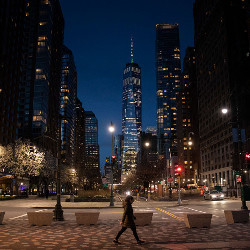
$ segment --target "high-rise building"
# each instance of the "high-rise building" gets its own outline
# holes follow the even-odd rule
[[[98,135],[98,121],[95,115],[92,111],[85,111],[85,167],[87,179],[87,184],[85,185],[89,188],[95,188],[100,182],[101,175],[100,174],[100,156],[99,152]]]
[[[1,1],[0,8],[0,27],[1,31],[0,48],[0,113],[1,111],[0,120],[0,144],[6,145],[16,140],[17,138],[17,114],[18,106],[19,84],[22,78],[22,67],[23,53],[22,49],[25,39],[26,39],[24,31],[25,24],[26,2],[25,0],[7,0]]]
[[[82,106],[81,102],[77,97],[76,102],[76,114],[75,133],[75,146],[74,159],[74,163],[76,167],[79,179],[80,187],[81,188],[83,188],[86,174],[85,167],[85,112]]]
[[[145,133],[149,134],[147,133],[151,133],[153,135],[157,135],[157,130],[156,126],[148,126],[147,128],[146,126]]]
[[[173,156],[177,156],[177,104],[176,100],[180,87],[181,66],[180,59],[179,24],[156,24],[156,75],[157,97],[157,125],[158,147],[158,152],[161,157],[165,157],[165,159],[169,159]]]
[[[196,0],[194,6],[195,38],[196,57],[199,110],[200,151],[201,155],[201,177],[204,184],[209,186],[224,185],[235,189],[239,184],[236,183],[236,176],[237,172],[243,176],[241,180],[245,180],[249,173],[246,169],[244,154],[250,150],[249,146],[250,126],[250,114],[249,110],[250,104],[250,37],[250,10],[249,1],[233,0],[220,0],[214,1]]]
[[[121,135],[116,135],[114,138],[114,145],[116,156],[117,154],[118,169],[121,169],[122,167],[122,150],[123,136]]]
[[[69,166],[73,164],[75,144],[75,133],[76,111],[77,85],[77,74],[73,56],[72,51],[65,46],[63,47],[62,62],[62,68],[61,91],[60,105],[61,123],[61,156],[63,163]]]
[[[139,143],[140,141],[140,150],[138,156],[138,160],[141,166],[141,168],[145,169],[146,167],[150,168],[154,168],[157,164],[158,157],[157,148],[157,135],[149,132],[141,132],[140,138]]]
[[[122,110],[122,132],[124,140],[123,144],[122,175],[126,174],[134,170],[136,166],[136,159],[137,153],[139,149],[139,137],[141,130],[142,123],[141,120],[141,69],[138,64],[134,62],[133,53],[133,41],[131,38],[131,59],[130,63],[127,63],[123,73],[123,92],[122,99],[123,97]]]
[[[183,166],[182,176],[182,185],[185,186],[188,184],[193,185],[198,183],[199,175],[200,164],[199,149],[199,135],[198,118],[197,120],[198,112],[198,106],[197,87],[196,72],[195,49],[194,47],[187,47],[185,57],[183,61],[183,70],[181,80],[181,87],[180,92],[177,98],[177,124],[178,146],[178,164]]]
[[[25,14],[25,27],[24,29],[25,39],[23,47],[23,66],[22,79],[20,79],[19,89],[18,112],[18,137],[32,139],[41,145],[50,150],[55,154],[57,149],[59,130],[60,125],[59,118],[60,97],[61,77],[61,71],[62,53],[64,30],[64,21],[59,0],[49,0],[37,1],[27,0]]]

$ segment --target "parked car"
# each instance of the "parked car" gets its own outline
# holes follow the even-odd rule
[[[205,201],[206,199],[213,200],[222,200],[224,199],[224,195],[223,193],[216,190],[210,190],[212,191],[208,191],[204,193],[204,197]]]

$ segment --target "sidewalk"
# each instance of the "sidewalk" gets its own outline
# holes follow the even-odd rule
[[[142,246],[137,246],[130,229],[127,230],[120,238],[122,245],[116,245],[112,242],[115,236],[120,229],[119,221],[115,220],[100,220],[97,225],[89,226],[78,226],[75,221],[71,220],[60,222],[53,222],[51,226],[29,226],[27,220],[23,219],[10,222],[8,220],[5,225],[0,225],[0,249],[34,250],[39,249],[53,250],[62,249],[182,249],[249,249],[250,243],[250,231],[249,224],[241,224],[227,225],[224,223],[219,226],[213,226],[209,229],[189,229],[185,227],[183,222],[175,221],[171,218],[163,222],[152,222],[150,226],[137,227],[138,234],[141,239],[146,241]]]
[[[246,249],[250,250],[250,223],[227,225],[224,218],[216,218],[210,229],[205,228],[199,229],[196,228],[192,229],[186,228],[183,221],[179,221],[169,216],[161,217],[158,211],[154,212],[152,224],[147,226],[137,228],[139,237],[146,242],[141,246],[137,246],[130,228],[120,238],[122,245],[116,245],[112,242],[115,236],[121,227],[119,223],[122,212],[121,208],[118,214],[116,209],[112,216],[107,217],[105,208],[109,208],[109,202],[90,202],[77,203],[63,201],[62,205],[65,215],[70,212],[69,208],[102,208],[98,224],[90,226],[77,225],[76,221],[73,215],[67,216],[68,219],[64,221],[53,221],[51,226],[29,226],[27,216],[23,216],[14,220],[8,219],[4,220],[4,225],[0,225],[0,249],[5,250],[9,249],[26,250],[46,249],[46,250],[69,249],[182,249]],[[50,206],[53,210],[57,200],[39,198],[35,200],[28,199],[23,202],[23,207],[33,208],[37,210],[38,207],[45,208]],[[140,201],[133,204],[133,208],[151,207],[153,208],[160,204],[171,207],[177,206],[176,201],[172,202],[161,202],[149,201],[151,202]],[[16,200],[0,202],[0,210],[8,211],[8,208],[13,207],[19,208],[21,203]],[[121,207],[121,202],[116,201],[115,207]]]

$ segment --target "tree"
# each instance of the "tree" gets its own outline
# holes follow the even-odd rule
[[[75,188],[78,186],[79,182],[79,178],[76,169],[67,167],[62,170],[61,180],[62,182],[65,186],[65,190],[70,193],[74,193]]]
[[[0,167],[0,171],[9,173],[15,176],[21,176],[21,177],[33,175],[34,176],[38,176],[41,170],[44,166],[46,164],[45,159],[45,153],[39,150],[35,147],[32,147],[29,140],[22,141],[23,140],[19,139],[3,148],[1,145]]]

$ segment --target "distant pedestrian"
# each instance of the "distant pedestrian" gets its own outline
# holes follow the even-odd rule
[[[122,225],[122,229],[119,231],[115,239],[116,240],[113,240],[114,243],[121,244],[118,240],[122,233],[129,227],[130,227],[136,240],[137,240],[137,244],[141,244],[145,242],[140,240],[139,239],[139,238],[136,231],[136,226],[134,220],[136,219],[133,214],[133,212],[132,203],[134,202],[134,198],[131,196],[127,196],[124,202],[123,203],[124,212],[123,214],[122,221],[119,223]]]

